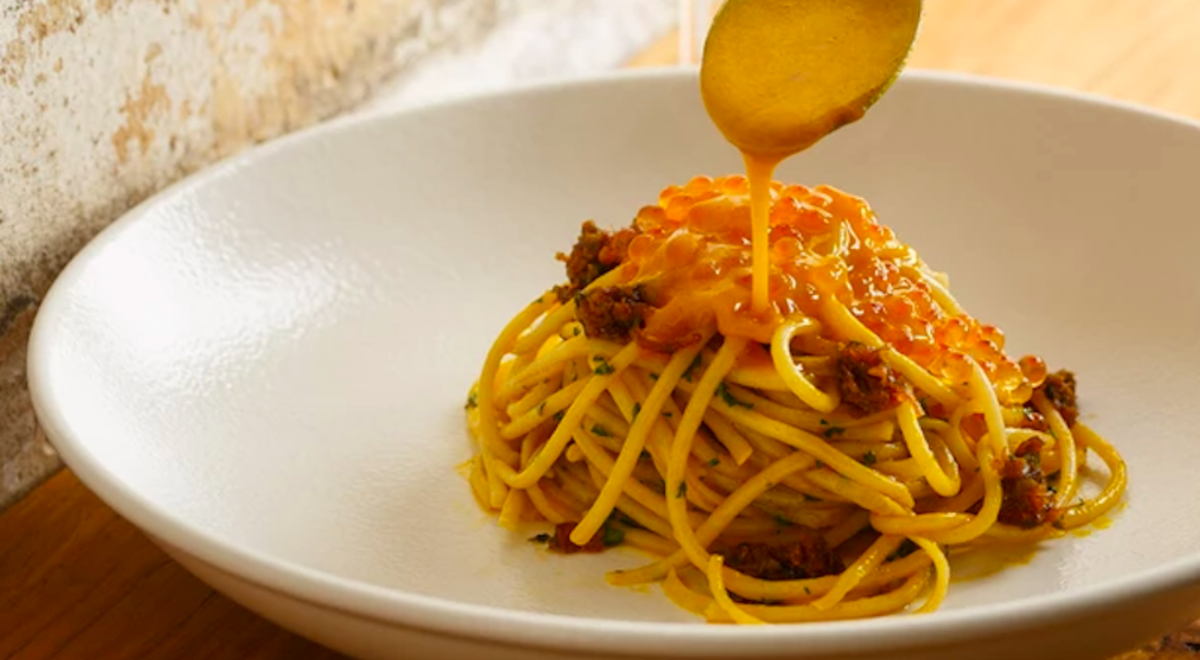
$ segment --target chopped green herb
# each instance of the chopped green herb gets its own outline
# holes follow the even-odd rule
[[[824,462],[820,460],[816,460],[815,463],[815,467],[818,469],[823,469],[825,466]]]
[[[702,362],[701,356],[698,353],[682,375],[683,379],[688,382],[692,381],[693,370],[701,366]]]
[[[597,375],[609,375],[615,373],[616,369],[604,358],[600,356],[596,356],[593,360],[596,363],[593,369],[593,373]]]
[[[573,329],[573,336],[577,337],[580,335],[582,331],[580,326],[576,325]]]
[[[539,543],[546,544],[550,542],[553,538],[551,534],[545,533],[540,533],[528,539],[529,542],[534,543]]]
[[[671,418],[673,414],[669,411],[664,411],[661,415],[665,418]]]
[[[710,467],[714,467],[720,464],[721,460],[717,457],[713,458],[706,462]]]
[[[636,419],[641,411],[642,407],[639,402],[634,402],[632,409],[632,419],[636,420]]]
[[[478,407],[478,391],[472,390],[469,394],[468,398],[464,407],[469,410]]]
[[[793,526],[794,524],[791,520],[779,514],[774,514],[772,517],[775,523],[780,526],[787,527]]]
[[[552,418],[556,423],[561,422],[565,415],[565,411],[560,410],[553,415]]]
[[[614,513],[610,516],[610,520],[614,519],[622,525],[635,529],[644,529],[644,527],[635,520],[622,512],[618,510],[614,510]]]
[[[805,594],[807,595],[811,595],[811,591],[809,587],[805,586],[804,589]]]
[[[847,432],[845,428],[837,426],[830,426],[821,433],[826,438],[832,438],[836,436],[840,436]]]
[[[681,482],[676,492],[675,497],[678,498],[683,498],[686,496],[688,488],[686,482]]]
[[[823,418],[819,420],[819,424],[822,426],[829,426],[829,422],[825,419]]]
[[[612,433],[607,429],[599,424],[595,424],[591,430],[594,435],[605,438],[612,437]]]
[[[647,450],[643,449],[639,455],[639,460],[642,460],[647,459],[651,457],[650,453]]]
[[[613,547],[619,545],[623,542],[625,535],[624,530],[606,524],[602,529],[602,542],[605,547]]]
[[[543,416],[546,405],[546,401],[542,401],[539,405],[537,409],[537,412],[538,416]]]
[[[821,499],[807,493],[803,493],[803,499],[807,502],[820,502]]]
[[[891,561],[908,556],[918,549],[918,546],[912,541],[906,538],[895,551],[886,558],[886,561]]]
[[[873,465],[877,462],[877,458],[875,454],[872,450],[868,450],[863,456],[862,461],[864,465],[869,466]]]
[[[539,304],[543,303],[543,301],[544,297],[540,297],[535,300],[535,304]]]
[[[734,397],[728,390],[724,382],[721,382],[717,387],[715,392],[723,401],[728,407],[738,407],[753,408],[752,404],[740,400]]]
[[[659,378],[659,374],[655,372],[651,372],[650,371],[649,376],[652,381],[657,381]]]

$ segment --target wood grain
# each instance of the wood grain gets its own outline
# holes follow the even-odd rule
[[[211,591],[160,552],[145,537],[91,494],[70,472],[62,472],[0,517],[0,657],[15,660],[64,660],[70,658],[211,659],[326,660],[341,657],[275,627]],[[911,66],[963,71],[1070,87],[1145,104],[1200,118],[1200,38],[1200,3],[1195,0],[926,0],[926,17]],[[1122,656],[1119,660],[1200,660],[1200,627],[1193,627]],[[674,65],[678,45],[673,36],[645,51],[630,66]]]
[[[959,71],[1066,87],[1147,105],[1178,114],[1200,118],[1200,31],[1200,4],[1193,0],[926,0],[922,28],[909,67]],[[676,35],[669,35],[629,63],[634,67],[671,65],[677,63],[678,43]]]
[[[173,562],[127,521],[121,518],[84,487],[70,471],[60,472],[0,517],[0,658],[15,660],[64,660],[74,658],[124,658],[144,660],[182,660],[194,658],[331,660],[342,657],[280,629],[216,594]]]

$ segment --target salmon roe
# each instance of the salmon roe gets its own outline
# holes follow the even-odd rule
[[[756,314],[751,307],[751,227],[748,188],[745,176],[716,177],[695,177],[683,186],[669,186],[661,192],[657,205],[641,208],[634,222],[642,232],[630,242],[626,267],[633,269],[626,281],[636,282],[652,294],[656,310],[646,323],[644,335],[665,346],[678,337],[708,331],[767,343],[782,320],[800,313],[822,320],[821,301],[833,296],[879,337],[932,372],[961,385],[963,357],[968,355],[981,365],[1005,403],[1024,403],[1045,376],[1045,366],[1038,358],[1026,357],[1018,365],[1004,354],[1005,337],[999,329],[943,305],[945,278],[929,270],[913,249],[897,240],[892,230],[880,224],[866,201],[828,186],[809,187],[771,182],[769,310]],[[826,339],[839,340],[825,329]]]

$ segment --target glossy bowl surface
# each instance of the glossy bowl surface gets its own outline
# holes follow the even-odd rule
[[[990,576],[955,583],[943,609],[933,615],[761,628],[703,625],[668,602],[657,587],[619,590],[604,583],[604,570],[642,562],[632,550],[571,557],[548,556],[480,512],[457,468],[472,454],[461,408],[490,342],[509,317],[564,276],[553,254],[570,247],[583,219],[624,225],[667,184],[740,170],[740,161],[703,114],[694,71],[626,75],[532,87],[333,124],[277,141],[201,173],[146,202],[91,243],[65,271],[41,306],[29,353],[31,387],[38,415],[55,446],[84,482],[202,578],[262,614],[330,646],[364,658],[436,657],[457,652],[496,658],[667,657],[903,659],[1046,657],[1101,658],[1200,616],[1200,501],[1193,471],[1200,465],[1200,288],[1196,271],[1196,173],[1200,171],[1200,127],[1153,112],[1052,90],[943,75],[908,73],[869,116],[783,166],[779,179],[835,185],[870,199],[882,219],[936,268],[950,272],[955,293],[973,314],[1006,330],[1011,353],[1035,352],[1078,373],[1085,418],[1124,452],[1132,480],[1126,504],[1107,529],[1046,544],[1029,560]]]

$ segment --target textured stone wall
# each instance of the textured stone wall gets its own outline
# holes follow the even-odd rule
[[[38,435],[25,386],[25,345],[36,306],[58,271],[89,238],[145,196],[185,174],[260,141],[315,122],[358,104],[380,83],[450,35],[477,29],[495,19],[495,0],[0,0],[0,399],[0,509],[58,467],[57,459]]]

